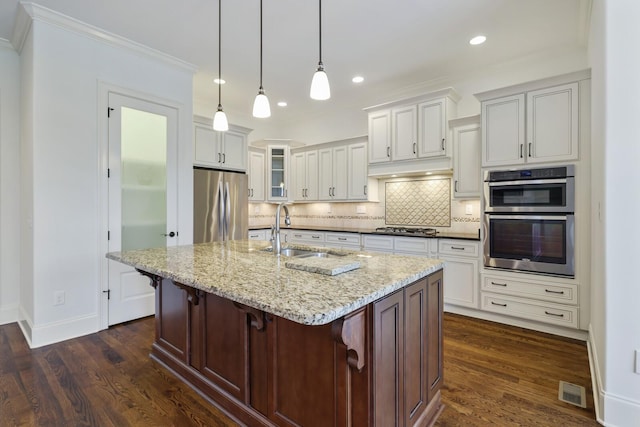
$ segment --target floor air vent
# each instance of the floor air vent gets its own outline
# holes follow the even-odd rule
[[[581,386],[570,383],[563,381],[559,381],[559,387],[558,398],[562,401],[579,407],[586,408],[585,388]]]

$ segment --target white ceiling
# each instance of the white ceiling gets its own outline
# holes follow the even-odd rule
[[[318,0],[264,0],[264,87],[272,106],[272,120],[284,123],[301,119],[308,114],[317,114],[331,106],[352,103],[358,99],[374,99],[371,93],[414,85],[449,74],[539,53],[543,51],[583,48],[587,40],[590,0],[324,0],[323,5],[323,61],[331,84],[332,98],[328,101],[313,101],[308,96],[310,81],[318,61]],[[218,1],[212,0],[124,0],[94,1],[62,0],[36,0],[35,3],[192,63],[198,68],[194,83],[194,99],[200,104],[217,106],[217,87],[212,81],[217,74]],[[227,82],[222,89],[222,103],[227,111],[250,111],[259,83],[259,0],[222,0],[222,76]],[[0,0],[0,37],[10,41],[18,0]],[[467,43],[476,34],[486,34],[487,43],[474,47]],[[350,80],[357,73],[367,80],[355,86]],[[290,105],[283,109],[275,106],[278,100],[286,100]]]

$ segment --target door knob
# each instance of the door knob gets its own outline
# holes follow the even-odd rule
[[[173,237],[177,235],[177,233],[172,231],[167,234],[163,234],[163,236]]]

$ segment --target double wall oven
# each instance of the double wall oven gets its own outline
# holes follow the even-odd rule
[[[575,275],[575,260],[574,251],[575,177],[573,165],[546,168],[493,171],[485,172],[484,193],[485,204],[483,224],[484,230],[484,265],[487,267],[572,277]]]

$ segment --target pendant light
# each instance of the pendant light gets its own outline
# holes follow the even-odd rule
[[[310,90],[310,98],[317,100],[325,100],[330,98],[330,88],[329,83],[322,61],[322,9],[321,5],[323,0],[319,0],[319,60],[318,67],[313,77]]]
[[[228,131],[229,127],[226,115],[223,110],[221,102],[221,88],[222,84],[221,71],[221,8],[221,0],[219,0],[219,36],[218,40],[219,44],[218,49],[218,63],[219,67],[218,72],[218,81],[219,79],[218,90],[219,104],[213,120],[213,129],[217,131]]]
[[[270,108],[269,101],[267,97],[264,93],[262,82],[263,70],[263,19],[262,6],[263,2],[260,0],[260,83],[259,90],[254,102],[253,109],[253,116],[257,118],[266,118],[270,117],[271,113]]]

